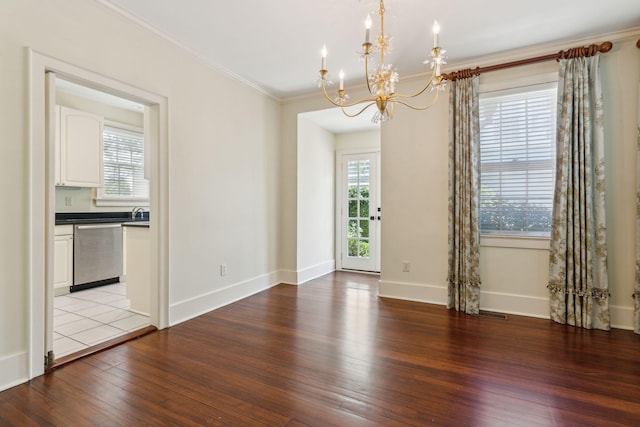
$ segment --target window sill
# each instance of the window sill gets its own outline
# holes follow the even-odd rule
[[[532,236],[520,236],[498,235],[481,235],[480,240],[480,246],[483,247],[511,248],[520,249],[543,250],[550,250],[550,237]]]
[[[95,199],[96,206],[111,207],[149,207],[149,200],[147,199],[136,198],[118,199],[103,198],[97,199]]]

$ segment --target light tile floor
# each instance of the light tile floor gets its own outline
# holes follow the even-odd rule
[[[54,298],[54,340],[53,349],[56,359],[61,357],[150,325],[149,317],[129,311],[130,302],[126,297],[126,284],[118,283],[76,292]]]

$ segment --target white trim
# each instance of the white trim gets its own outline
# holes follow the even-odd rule
[[[434,304],[441,305],[446,305],[447,297],[447,288],[435,285],[400,282],[393,282],[380,280],[378,288],[378,296],[382,297],[405,300]]]
[[[496,235],[481,235],[480,240],[480,247],[492,247],[509,248],[524,249],[543,250],[550,251],[550,237],[531,237],[519,235],[518,236]]]
[[[173,45],[182,51],[186,52],[205,64],[207,66],[231,79],[239,82],[279,102],[282,100],[255,83],[244,78],[225,67],[219,64],[212,62],[210,59],[182,43],[143,20],[126,10],[108,0],[96,0],[98,2],[125,18],[144,29],[150,32]]]
[[[335,266],[336,264],[334,259],[323,262],[303,269],[296,272],[296,284],[300,285],[304,283],[314,279],[325,275],[335,271]]]
[[[557,90],[557,84],[559,80],[559,71],[553,73],[539,74],[527,76],[515,79],[509,79],[485,83],[480,83],[479,90],[479,94],[480,98],[488,98],[513,94],[525,93],[531,91],[550,89]]]
[[[636,38],[640,35],[640,27],[636,27],[620,31],[586,37],[569,41],[547,43],[524,49],[518,48],[504,52],[483,57],[459,63],[451,62],[442,68],[442,73],[448,73],[463,69],[487,66],[521,60],[527,58],[541,56],[578,46],[595,43],[601,43],[605,41],[611,41],[616,49],[615,43]],[[289,96],[282,96],[282,103],[301,101],[307,99],[316,98],[319,92],[307,92],[309,93],[296,94]],[[416,80],[424,80],[426,72],[402,75],[402,82],[406,82]],[[366,83],[355,85],[350,89],[353,91],[364,89],[366,90]]]
[[[631,305],[631,307],[616,306],[610,305],[609,309],[610,313],[611,328],[621,329],[628,330],[634,330],[634,309]]]
[[[109,127],[116,128],[132,132],[136,132],[142,134],[144,134],[144,129],[143,127],[131,125],[117,121],[116,121],[105,119],[103,125]]]
[[[555,42],[538,45],[528,49],[516,49],[498,54],[485,57],[479,60],[478,59],[456,64],[452,64],[443,69],[443,73],[451,72],[460,69],[482,67],[502,63],[510,62],[528,58],[541,56],[579,46],[607,41],[614,43],[614,50],[616,42],[634,38],[640,35],[640,27],[628,29],[616,32],[584,37],[579,39],[561,42]]]
[[[105,207],[130,207],[134,206],[137,207],[150,207],[149,199],[135,198],[100,198],[96,196],[94,199],[96,206]]]
[[[297,272],[293,270],[279,270],[278,279],[279,283],[291,285],[298,285],[297,276]]]
[[[52,159],[48,159],[45,144],[44,121],[44,111],[42,107],[45,103],[44,76],[46,71],[54,71],[67,80],[138,102],[147,106],[154,123],[150,138],[157,142],[151,152],[151,208],[154,213],[152,220],[152,258],[151,323],[160,329],[168,327],[168,269],[169,215],[168,154],[168,100],[164,97],[129,85],[67,63],[27,48],[29,63],[29,207],[28,279],[29,297],[28,331],[29,335],[28,350],[28,378],[33,378],[44,373],[45,335],[45,284],[52,280],[54,223],[55,212],[50,201],[54,190],[53,167],[45,168],[45,164],[52,164]]]
[[[535,318],[550,319],[549,312],[549,297],[540,297],[485,291],[481,290],[480,299],[480,309],[493,312],[517,315]],[[384,297],[440,305],[446,305],[447,299],[447,287],[433,285],[384,281],[380,280],[378,290],[378,297]],[[610,306],[611,328],[616,329],[633,330],[634,320],[633,307]]]
[[[480,309],[488,311],[538,318],[549,319],[549,301],[548,297],[538,297],[505,293],[493,292],[485,292],[481,290],[480,297]]]
[[[0,358],[0,392],[28,381],[28,360],[26,352],[20,352]]]
[[[169,308],[169,317],[171,326],[181,323],[222,307],[238,301],[268,289],[279,284],[280,271],[276,271],[262,275],[219,289],[194,297],[190,298],[171,304]]]
[[[485,292],[481,290],[480,299],[480,309],[490,311],[540,318],[549,318],[549,303],[547,298],[492,292]],[[447,288],[442,286],[412,283],[392,282],[380,281],[378,295],[384,297],[441,305],[447,305]]]

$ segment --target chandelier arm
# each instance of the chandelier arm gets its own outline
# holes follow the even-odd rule
[[[440,91],[437,91],[435,96],[433,100],[429,105],[418,107],[412,105],[404,101],[398,100],[394,100],[391,102],[401,104],[411,109],[420,111],[425,110],[430,108],[434,105],[436,104],[439,94]]]
[[[347,107],[349,106],[345,105],[341,106],[342,111],[345,116],[352,118],[358,116],[371,106],[377,104],[374,102],[376,101],[372,102],[363,107],[360,111],[354,114],[350,114],[346,112],[344,108],[345,106]],[[354,105],[356,104],[351,104]]]
[[[368,102],[372,103],[368,105],[371,105],[376,103],[376,98],[363,98],[361,99],[350,103],[336,104],[339,106],[346,107],[350,107],[367,102]]]
[[[335,102],[329,95],[327,92],[325,84],[325,80],[323,77],[322,81],[322,85],[323,93],[325,97],[329,102],[335,106],[339,107],[343,104]]]
[[[350,107],[366,102],[372,102],[367,107],[370,105],[375,104],[376,98],[363,98],[359,100],[349,103],[343,103],[334,101],[329,95],[326,89],[325,83],[325,79],[323,77],[322,82],[322,87],[323,93],[325,97],[329,102],[335,106],[340,107]]]
[[[435,68],[431,76],[428,80],[426,84],[422,89],[417,92],[413,94],[395,94],[395,97],[400,98],[411,98],[416,97],[420,95],[426,91],[427,89],[431,87],[434,81],[435,73]]]

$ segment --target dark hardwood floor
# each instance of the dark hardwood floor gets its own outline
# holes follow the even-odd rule
[[[589,331],[555,324],[546,320],[509,316],[507,320],[459,314],[444,307],[376,297],[377,276],[335,272],[299,287],[281,285],[182,324],[81,359],[0,394],[0,425],[33,426],[61,425],[78,426],[144,425],[299,426],[422,425],[473,426],[503,426],[640,425],[640,337],[629,331]]]

